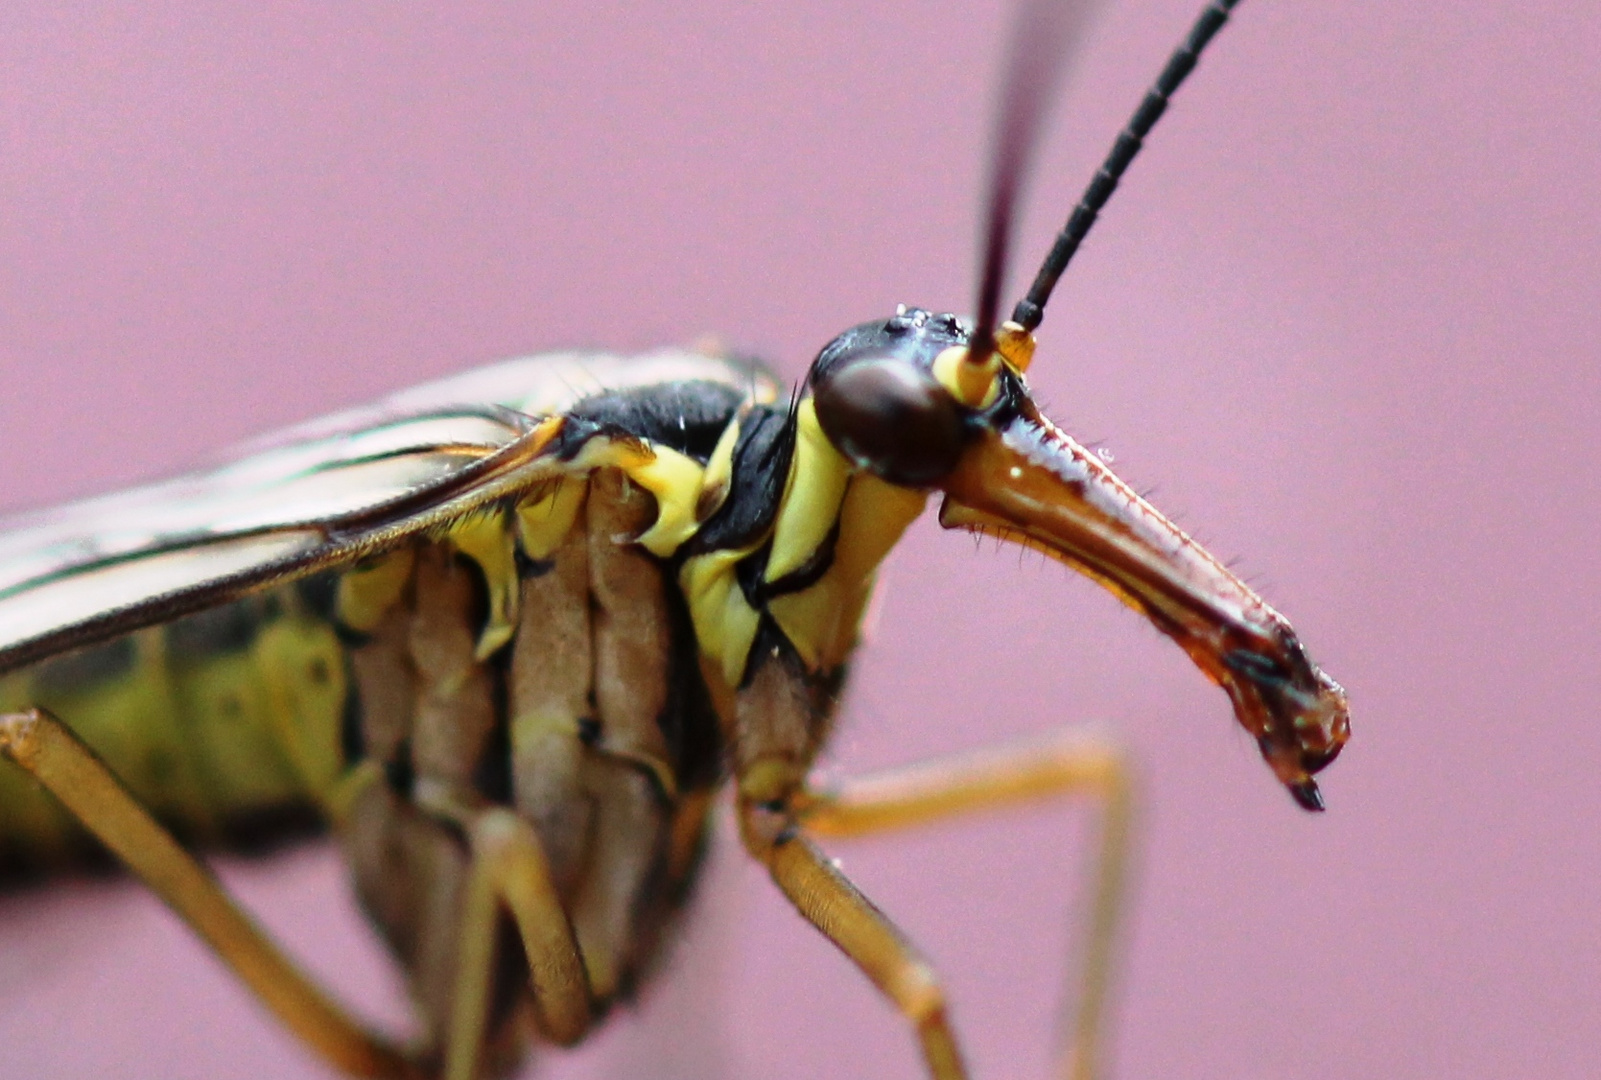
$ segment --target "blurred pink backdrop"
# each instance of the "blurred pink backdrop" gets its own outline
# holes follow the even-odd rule
[[[1597,724],[1601,357],[1601,9],[1589,4],[1246,2],[1171,112],[1070,273],[1046,324],[1034,383],[1060,423],[1114,451],[1120,471],[1254,579],[1352,695],[1355,737],[1326,777],[1327,815],[1296,812],[1212,689],[1167,641],[1061,567],[919,526],[890,566],[878,635],[860,661],[833,767],[854,772],[1078,721],[1121,731],[1143,764],[1143,855],[1114,1032],[1118,1077],[1592,1077],[1601,1012],[1601,724]],[[713,333],[762,351],[794,378],[832,333],[905,302],[968,309],[983,148],[1008,2],[586,3],[554,5],[6,5],[0,18],[0,506],[62,501],[171,471],[243,437],[484,361],[568,343],[631,348]],[[0,899],[0,1074],[7,1076],[322,1077],[152,898],[116,881]],[[796,919],[725,835],[695,920],[656,992],[583,1049],[544,1057],[554,1078],[921,1076],[909,1034],[844,960]],[[947,978],[978,1077],[1043,1077],[1084,818],[1061,806],[838,849],[848,870],[931,954]],[[1032,263],[1200,0],[1122,0],[1100,17],[1065,93],[1019,236]],[[396,1024],[406,1015],[390,968],[346,896],[338,860],[318,847],[224,873],[298,953],[368,1014]]]

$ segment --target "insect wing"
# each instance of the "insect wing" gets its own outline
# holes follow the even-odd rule
[[[616,392],[678,382],[712,382],[743,390],[749,399],[762,403],[774,401],[784,387],[758,361],[732,357],[710,356],[696,351],[669,348],[636,355],[618,355],[577,351],[547,354],[510,360],[402,391],[385,400],[382,407],[409,411],[470,403],[490,402],[533,416],[559,415],[584,398],[606,391]]]
[[[397,393],[372,406],[339,413],[247,445],[239,459],[182,477],[0,522],[0,671],[201,608],[313,570],[341,567],[439,522],[506,494],[506,485],[493,482],[515,461],[518,487],[538,483],[541,422],[593,393],[686,380],[719,382],[744,389],[756,400],[772,400],[778,385],[753,364],[664,349],[638,358],[568,352],[509,361]]]
[[[388,505],[429,503],[431,492],[452,490],[453,480],[523,434],[510,422],[483,415],[435,415],[387,424],[378,429],[291,445],[220,468],[18,519],[0,540],[0,671],[56,649],[43,644],[78,628],[59,647],[82,644],[206,604],[210,593],[263,584],[318,562],[339,539],[334,528],[339,522],[380,513]],[[89,629],[115,614],[103,635]]]

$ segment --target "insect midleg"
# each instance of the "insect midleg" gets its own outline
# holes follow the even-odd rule
[[[100,758],[61,721],[41,709],[0,715],[0,753],[30,774],[190,926],[208,946],[285,1025],[335,1067],[359,1076],[409,1078],[419,1073],[400,1051],[360,1026],[340,1009],[272,943],[255,921],[238,906],[209,871],[189,853],[136,801]]]
[[[740,812],[741,835],[749,852],[767,867],[772,878],[799,913],[847,955],[914,1026],[932,1080],[967,1080],[968,1075],[947,1016],[944,991],[933,968],[893,923],[806,836],[795,817],[787,811],[775,812],[765,804],[742,801]]]
[[[1055,1076],[1086,1080],[1098,1074],[1100,1029],[1110,980],[1131,844],[1132,778],[1127,753],[1114,742],[1069,729],[1009,747],[941,759],[848,780],[829,791],[807,794],[800,812],[805,825],[817,835],[844,838],[862,836],[1016,802],[1086,792],[1102,803],[1099,853],[1088,874],[1089,890],[1075,973],[1070,966],[1067,985],[1072,1026]]]
[[[472,1080],[476,1076],[490,1008],[490,992],[495,975],[495,947],[502,912],[510,914],[527,961],[542,1030],[553,1041],[567,1046],[580,1040],[591,1024],[590,990],[577,941],[554,884],[543,846],[532,826],[509,810],[495,809],[480,813],[467,830],[473,858],[461,924],[457,972],[444,1075],[447,1080]]]

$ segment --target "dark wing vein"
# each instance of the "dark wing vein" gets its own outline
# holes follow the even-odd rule
[[[636,357],[567,352],[514,360],[397,393],[375,405],[311,422],[246,447],[247,455],[182,477],[0,522],[0,672],[227,601],[251,590],[344,566],[538,483],[556,465],[540,455],[553,432],[539,423],[597,391],[690,379],[721,382],[772,397],[773,380],[747,362],[715,359],[683,350],[665,350]]]

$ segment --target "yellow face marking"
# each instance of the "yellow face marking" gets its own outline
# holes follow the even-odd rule
[[[1019,375],[1025,372],[1032,361],[1036,344],[1034,336],[1019,324],[1007,320],[995,333],[995,352],[982,365],[970,362],[970,350],[965,346],[951,346],[937,356],[932,367],[932,374],[958,401],[971,408],[984,409],[992,405],[1000,389],[999,374],[1003,363]]]
[[[933,376],[958,401],[971,408],[984,408],[993,403],[999,391],[999,374],[1002,361],[997,354],[992,354],[980,365],[969,361],[970,351],[966,346],[950,346],[937,356],[932,367]]]
[[[813,401],[808,397],[797,409],[797,439],[787,484],[775,524],[772,547],[765,574],[765,580],[774,581],[804,566],[824,543],[837,518],[852,469],[820,428]]]

